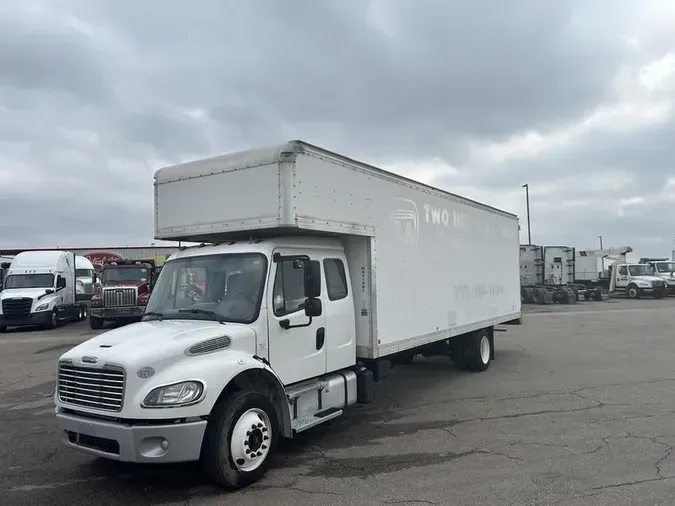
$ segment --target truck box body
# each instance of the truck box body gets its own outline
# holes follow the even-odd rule
[[[520,318],[518,218],[514,215],[422,184],[299,141],[293,141],[275,148],[246,151],[160,169],[155,176],[155,235],[157,239],[215,243],[234,237],[299,234],[335,236],[341,240],[347,256],[357,313],[356,331],[357,355],[362,358],[377,358],[479,329]]]
[[[575,257],[575,280],[578,281],[596,282],[601,278],[605,269],[605,263],[602,257],[591,255],[587,255],[585,251],[577,251]]]
[[[544,283],[551,285],[556,285],[573,284],[575,280],[575,249],[567,246],[546,246],[543,248],[544,270]]]
[[[528,244],[530,245],[520,245],[520,281],[522,286],[531,286],[544,284],[544,249],[542,246]]]

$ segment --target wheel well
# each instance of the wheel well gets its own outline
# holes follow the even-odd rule
[[[495,350],[494,337],[495,333],[494,331],[494,327],[489,327],[487,330],[489,342],[490,342],[490,360],[495,360]]]
[[[234,377],[225,387],[220,394],[214,406],[218,405],[220,401],[226,398],[234,392],[245,391],[259,392],[267,396],[275,407],[278,420],[280,421],[282,434],[286,437],[292,437],[292,429],[290,423],[290,411],[284,390],[282,386],[274,375],[262,368],[250,369],[243,372]]]

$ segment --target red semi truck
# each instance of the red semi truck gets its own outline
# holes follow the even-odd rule
[[[100,285],[91,300],[91,307],[89,320],[91,329],[101,329],[106,321],[126,322],[139,321],[143,314],[153,286],[157,276],[157,269],[154,260],[117,260],[104,263],[100,275]]]

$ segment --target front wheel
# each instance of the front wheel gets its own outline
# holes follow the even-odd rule
[[[278,419],[273,405],[267,397],[257,392],[236,392],[219,401],[214,408],[205,435],[202,451],[202,459],[206,473],[214,482],[228,489],[238,489],[243,488],[261,479],[266,472],[280,433]]]
[[[49,317],[49,321],[45,324],[45,328],[48,329],[53,329],[57,327],[59,322],[58,318],[58,314],[55,308],[51,313]]]
[[[98,318],[90,315],[89,319],[90,327],[91,329],[95,330],[99,330],[103,328],[104,322],[101,318]]]
[[[639,298],[640,294],[638,287],[635,285],[629,285],[627,288],[627,293],[628,297],[632,299],[636,299]]]

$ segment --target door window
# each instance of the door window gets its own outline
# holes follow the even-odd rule
[[[273,291],[273,308],[275,316],[283,316],[303,309],[306,298],[304,292],[305,263],[298,260],[289,259],[278,262],[276,270],[275,281]]]
[[[618,271],[620,276],[627,276],[628,274],[628,270],[626,266],[620,266]]]
[[[332,301],[336,301],[347,297],[348,293],[346,274],[343,262],[339,259],[325,259],[323,263],[324,267],[328,297]]]

